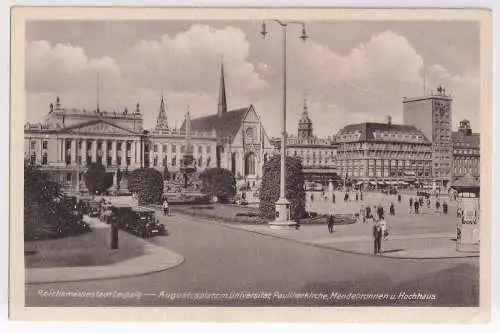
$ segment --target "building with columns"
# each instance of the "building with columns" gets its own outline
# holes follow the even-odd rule
[[[473,133],[471,128],[470,123],[466,118],[460,122],[458,131],[452,131],[453,155],[453,180],[456,180],[465,175],[469,174],[479,180],[480,174],[480,133]]]
[[[334,137],[320,138],[313,134],[313,123],[309,116],[309,112],[306,100],[304,98],[304,103],[302,115],[298,123],[297,135],[291,135],[287,137],[286,152],[287,156],[299,157],[302,161],[304,176],[306,181],[312,181],[327,184],[328,180],[338,178],[337,161],[337,145]],[[274,148],[274,152],[279,154],[281,149],[281,138],[273,138],[271,141]]]
[[[272,147],[258,115],[253,106],[251,105],[238,109],[228,110],[225,81],[224,67],[221,65],[217,113],[207,116],[195,118],[191,119],[191,132],[210,133],[215,136],[217,142],[211,151],[216,155],[213,161],[215,166],[221,167],[232,171],[239,185],[245,183],[251,188],[257,188],[262,175],[263,165],[272,152]],[[185,121],[179,130],[184,131],[186,127]],[[198,150],[194,147],[194,154]]]
[[[170,172],[174,174],[179,171],[180,163],[185,147],[186,133],[168,127],[164,98],[161,99],[156,127],[150,131],[144,130],[139,103],[131,114],[126,108],[123,112],[108,112],[100,110],[80,110],[64,108],[58,96],[54,105],[51,103],[44,124],[26,124],[24,130],[24,158],[45,170],[68,191],[79,190],[80,194],[86,192],[83,175],[90,163],[99,162],[110,172],[115,173],[118,169],[131,171],[142,166],[156,168],[161,171],[167,165]],[[217,139],[213,132],[202,133],[194,131],[191,135],[191,141],[194,148],[195,161],[200,169],[215,165],[215,155]]]
[[[389,116],[387,123],[363,123],[348,125],[341,129],[337,134],[338,154],[337,158],[339,171],[343,178],[353,180],[356,185],[372,186],[417,183],[425,183],[431,179],[432,144],[426,137],[423,132],[413,126],[392,124]]]
[[[446,187],[450,183],[452,176],[452,160],[453,156],[452,147],[451,120],[452,122],[452,98],[443,87],[439,86],[436,93],[432,92],[428,95],[419,97],[407,98],[403,98],[403,123],[420,129],[424,134],[432,143],[432,175],[433,181]]]

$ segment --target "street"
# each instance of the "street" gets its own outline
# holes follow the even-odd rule
[[[420,306],[424,305],[447,306],[477,306],[479,299],[479,258],[467,258],[422,260],[405,260],[339,252],[333,249],[322,248],[241,230],[219,223],[192,216],[175,215],[170,217],[161,217],[161,222],[166,223],[171,235],[152,239],[155,244],[182,254],[186,260],[179,266],[162,272],[132,277],[82,282],[26,285],[26,306],[121,306],[244,305],[288,306],[295,305],[323,306],[348,305],[391,305]],[[42,296],[45,291],[94,292],[115,292],[115,297]],[[342,297],[351,292],[355,293],[396,295],[393,299],[369,300],[357,299],[349,301]],[[257,297],[247,297],[221,294],[230,293],[258,293]],[[334,293],[343,294],[335,297],[318,297]],[[130,298],[124,293],[135,293]],[[422,294],[410,298],[413,293]]]

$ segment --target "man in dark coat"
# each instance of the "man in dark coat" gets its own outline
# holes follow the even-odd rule
[[[335,193],[332,193],[332,201],[334,204],[336,199],[335,198]]]
[[[374,247],[374,254],[376,255],[381,253],[381,245],[383,234],[382,228],[380,224],[380,222],[376,222],[373,227]]]
[[[401,194],[398,194],[398,198],[397,196],[398,199],[398,202],[401,203]]]
[[[379,205],[377,208],[377,212],[378,218],[379,220],[384,219],[384,210],[382,206],[383,205]]]
[[[389,207],[390,211],[390,215],[395,215],[395,210],[394,205],[391,201],[390,208]]]
[[[414,205],[416,215],[417,214],[419,214],[419,209],[420,205],[418,200],[415,200]]]
[[[334,219],[333,215],[327,215],[327,224],[329,233],[332,234],[333,232],[334,223]]]

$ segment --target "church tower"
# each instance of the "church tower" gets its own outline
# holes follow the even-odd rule
[[[298,127],[298,137],[304,139],[311,138],[313,135],[313,125],[311,120],[308,115],[308,111],[306,99],[304,97],[304,103],[302,115],[301,119],[299,120]]]
[[[159,130],[168,130],[168,124],[165,106],[163,94],[162,96],[160,106],[157,118],[156,128],[154,129]]]
[[[226,91],[225,87],[225,83],[224,68],[222,63],[221,65],[221,73],[219,90],[218,109],[218,116],[221,117],[227,112]]]

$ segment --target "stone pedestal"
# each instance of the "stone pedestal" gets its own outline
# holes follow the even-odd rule
[[[296,229],[297,223],[290,220],[290,205],[289,201],[285,198],[280,198],[276,203],[276,211],[275,209],[276,215],[275,220],[269,223],[271,229]]]

